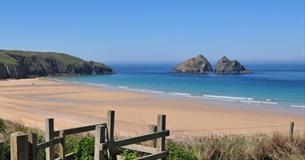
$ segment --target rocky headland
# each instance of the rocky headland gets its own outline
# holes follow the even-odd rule
[[[89,74],[87,75],[94,74],[107,74],[112,73],[112,69],[104,64],[96,62],[83,60],[77,57],[62,53],[48,52],[25,51],[15,50],[0,50],[0,79],[17,78],[26,78],[46,76],[53,75],[74,75]]]

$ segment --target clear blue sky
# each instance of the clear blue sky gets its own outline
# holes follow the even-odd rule
[[[148,62],[179,62],[184,59],[201,53],[213,62],[224,55],[243,61],[263,61],[304,60],[304,0],[254,0],[250,1],[244,0],[235,1],[223,0],[198,1],[186,0],[167,1],[161,0],[141,0],[135,1],[131,0],[113,1],[89,0],[48,0],[1,0],[1,13],[0,44],[2,49],[15,49],[65,52],[82,58],[109,63]]]

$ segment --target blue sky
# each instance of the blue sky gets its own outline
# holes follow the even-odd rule
[[[254,61],[304,61],[304,0],[255,0],[251,1],[239,0],[214,0],[206,1],[178,0],[174,1],[154,0],[103,1],[99,0],[76,1],[51,0],[47,1],[37,0],[1,0],[0,43],[2,49],[15,49],[65,52],[85,59],[113,63],[178,62],[201,53],[213,62],[225,55],[231,58],[247,62]]]

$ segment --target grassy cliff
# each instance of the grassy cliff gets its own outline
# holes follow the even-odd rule
[[[73,74],[103,74],[112,73],[112,69],[104,64],[96,62],[83,60],[77,57],[62,53],[50,52],[23,51],[17,50],[0,50],[0,79],[15,78],[24,78],[44,76],[52,75]]]

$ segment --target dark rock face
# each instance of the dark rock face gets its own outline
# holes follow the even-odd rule
[[[189,59],[183,63],[180,64],[176,66],[175,70],[176,72],[189,73],[208,73],[213,71],[212,68],[212,67],[207,59],[202,55],[199,55],[193,58]]]
[[[241,64],[236,60],[231,60],[224,56],[224,57],[220,59],[217,63],[216,67],[215,72],[219,74],[248,74],[253,72],[249,70],[248,70]]]
[[[0,55],[2,59],[0,61],[0,79],[15,78],[24,78],[46,76],[50,75],[54,75],[85,74],[107,74],[112,73],[112,69],[109,67],[101,63],[85,61],[75,57],[60,53],[29,52],[30,51],[18,51],[0,50]],[[9,58],[10,61],[6,61],[5,58]]]

